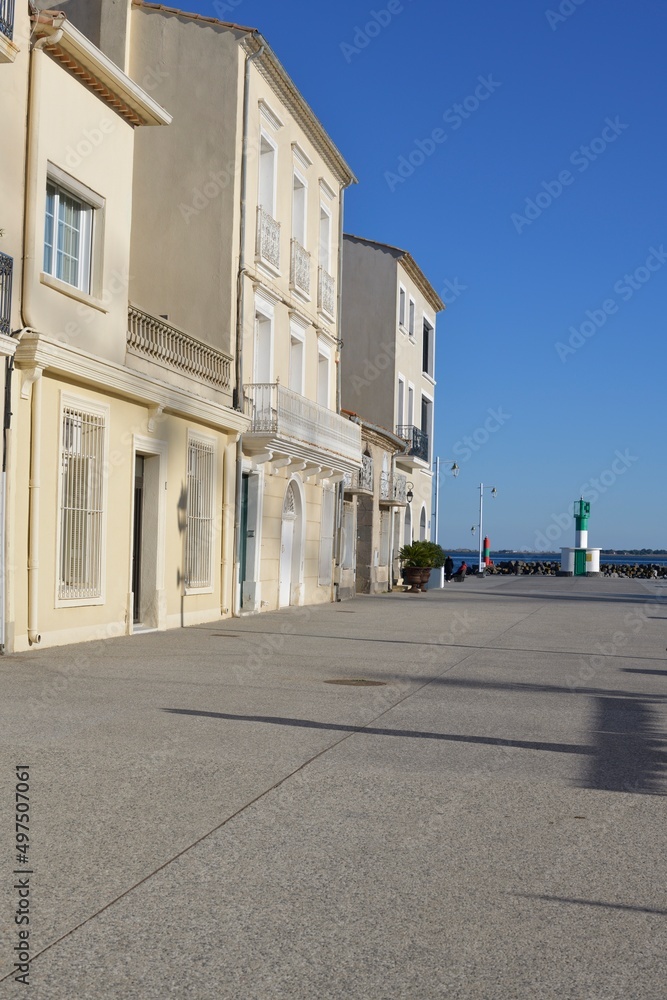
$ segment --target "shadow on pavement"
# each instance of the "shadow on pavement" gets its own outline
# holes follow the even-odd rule
[[[580,787],[602,790],[654,795],[665,795],[664,779],[667,769],[667,741],[657,724],[657,714],[652,708],[649,701],[630,700],[622,698],[600,697],[596,699],[595,716],[591,730],[595,752],[590,759]]]
[[[576,898],[564,897],[526,893],[514,893],[519,897],[587,906],[621,910],[633,912],[667,916],[667,910],[651,908],[626,904],[614,903]]]

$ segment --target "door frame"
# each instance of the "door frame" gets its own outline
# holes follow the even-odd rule
[[[132,590],[132,570],[134,539],[134,473],[137,454],[147,459],[158,459],[156,484],[157,502],[157,510],[151,534],[155,546],[154,567],[155,571],[154,612],[154,621],[147,626],[160,630],[166,629],[165,561],[167,487],[167,465],[168,445],[166,441],[161,441],[142,435],[134,434],[132,438],[131,468],[132,472],[131,481],[130,536],[128,578],[128,634],[134,633]],[[148,544],[146,517],[143,517],[142,548]],[[144,511],[146,511],[146,461],[144,467]],[[147,556],[142,554],[142,564]]]

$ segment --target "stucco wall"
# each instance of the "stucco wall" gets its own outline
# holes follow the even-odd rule
[[[42,51],[34,51],[32,57],[35,62],[34,122],[37,138],[34,160],[34,185],[28,196],[34,212],[28,233],[27,264],[31,269],[24,305],[25,320],[35,328],[90,353],[121,363],[124,359],[127,323],[127,285],[129,262],[129,240],[132,206],[132,156],[134,135],[132,127]],[[104,209],[95,215],[93,244],[100,235],[99,252],[93,259],[91,292],[89,296],[64,282],[47,284],[42,274],[47,173],[49,162],[59,168],[70,178],[81,183],[104,200]]]
[[[235,329],[235,263],[238,259],[237,209],[240,174],[239,50],[234,33],[163,12],[132,8],[129,74],[172,114],[174,120],[168,128],[146,128],[138,130],[135,148],[134,201],[141,209],[135,213],[132,230],[130,301],[155,316],[167,315],[171,323],[225,353],[232,354]]]

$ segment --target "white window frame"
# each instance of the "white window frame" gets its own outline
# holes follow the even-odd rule
[[[343,504],[342,529],[342,551],[341,568],[346,571],[355,569],[355,504],[345,500]]]
[[[320,339],[318,339],[317,364],[317,392],[316,401],[327,409],[331,409],[331,349]],[[321,359],[326,360],[327,368],[326,395],[326,401],[322,401],[320,397],[320,363]]]
[[[422,344],[422,373],[430,382],[435,383],[435,321],[424,312],[422,315],[422,339],[423,337],[423,330],[425,323],[429,326],[431,334],[431,345],[430,356],[432,364],[432,372],[423,369],[423,341]]]
[[[308,236],[308,182],[304,175],[296,168],[293,168],[292,187],[292,215],[291,224],[292,238],[296,239],[303,248],[307,250]],[[303,209],[303,230],[302,239],[299,239],[295,233],[295,228],[294,224],[295,216],[295,196],[296,186],[295,181],[298,181],[304,192],[303,196],[304,200]]]
[[[189,428],[187,436],[185,473],[186,493],[185,527],[183,576],[185,580],[184,589],[186,595],[214,593],[214,553],[217,537],[214,517],[216,506],[218,471],[217,452],[217,440],[213,437]],[[191,586],[189,582],[189,554],[191,523],[189,476],[190,464],[190,450],[192,445],[200,445],[207,449],[211,462],[208,506],[209,510],[199,517],[201,521],[208,522],[209,541],[207,554],[208,562],[208,583]]]
[[[61,390],[59,404],[58,467],[57,478],[57,516],[55,562],[55,599],[54,604],[56,608],[92,606],[99,606],[106,604],[106,542],[108,499],[108,478],[105,467],[106,457],[109,453],[110,405],[85,398]],[[64,426],[65,410],[73,410],[94,418],[101,418],[103,422],[102,437],[102,452],[99,458],[101,482],[101,503],[99,537],[97,544],[99,555],[99,592],[94,596],[85,597],[71,596],[61,596],[62,527],[63,515],[62,511],[64,478],[63,474]]]
[[[260,133],[258,163],[258,173],[257,204],[276,221],[277,178],[278,174],[278,147],[276,142],[267,132],[264,128],[260,128]],[[263,154],[262,147],[263,141],[272,148],[273,154],[273,170],[271,195],[272,195],[270,208],[262,204],[262,166],[261,162]]]
[[[333,216],[331,211],[320,199],[320,209],[318,221],[319,230],[318,237],[318,263],[320,267],[333,277],[332,266],[331,268],[332,256],[333,234]],[[322,239],[322,214],[328,217],[329,222],[328,229],[328,240],[325,248]],[[326,249],[326,267],[324,263],[323,249]]]
[[[398,307],[398,325],[400,330],[404,332],[407,330],[406,323],[407,297],[406,288],[401,284],[399,284]],[[401,311],[401,305],[402,304],[403,308]]]
[[[430,426],[427,428],[421,427],[422,432],[426,432],[428,436],[428,462],[430,467],[432,465],[433,457],[433,434],[435,407],[434,406],[434,397],[428,393],[422,390],[421,394],[421,398],[426,400],[430,405]],[[420,401],[420,423],[421,421],[421,399]]]
[[[409,295],[408,306],[408,331],[409,339],[414,342],[415,340],[415,327],[417,315],[416,303],[413,297]]]
[[[397,417],[396,424],[402,427],[405,423],[405,409],[407,396],[406,385],[406,378],[399,372],[397,375],[397,390],[396,407]],[[403,393],[402,406],[401,403],[401,397],[400,386],[403,385]]]
[[[44,209],[44,225],[42,247],[42,274],[51,284],[60,285],[65,290],[75,289],[84,295],[95,296],[101,270],[101,255],[104,226],[105,199],[54,164],[48,162],[47,168]],[[57,274],[58,252],[58,210],[62,193],[78,202],[83,208],[79,240],[83,248],[78,257],[76,282],[71,282]],[[48,190],[49,185],[56,189],[56,203],[54,212],[50,266],[46,267],[46,221]]]
[[[306,332],[305,328],[292,319],[290,322],[290,343],[288,380],[289,388],[301,395],[305,395],[305,376]],[[301,342],[301,362],[299,376],[299,388],[294,387],[294,373],[292,364],[293,360],[292,346],[294,341]]]
[[[378,567],[386,567],[389,565],[389,547],[390,525],[391,514],[389,510],[380,510],[378,556]]]
[[[255,314],[253,324],[253,374],[255,383],[272,383],[274,370],[275,321],[275,311],[272,303],[256,294],[255,299]],[[269,338],[268,379],[260,378],[258,372],[258,366],[261,356],[258,334],[258,317],[269,323],[270,331]]]
[[[405,426],[415,426],[414,414],[415,394],[415,387],[412,382],[408,381],[407,386],[406,406],[407,410]]]

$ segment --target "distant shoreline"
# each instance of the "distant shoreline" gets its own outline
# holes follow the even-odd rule
[[[664,559],[667,555],[667,549],[650,551],[646,550],[615,550],[601,549],[601,556],[608,557],[636,557],[644,559],[649,559],[653,557]],[[491,549],[492,557],[514,558],[525,555],[550,557],[554,556],[560,558],[560,549],[552,551],[506,550]],[[446,550],[453,555],[470,553],[476,551],[469,548],[458,548]]]

